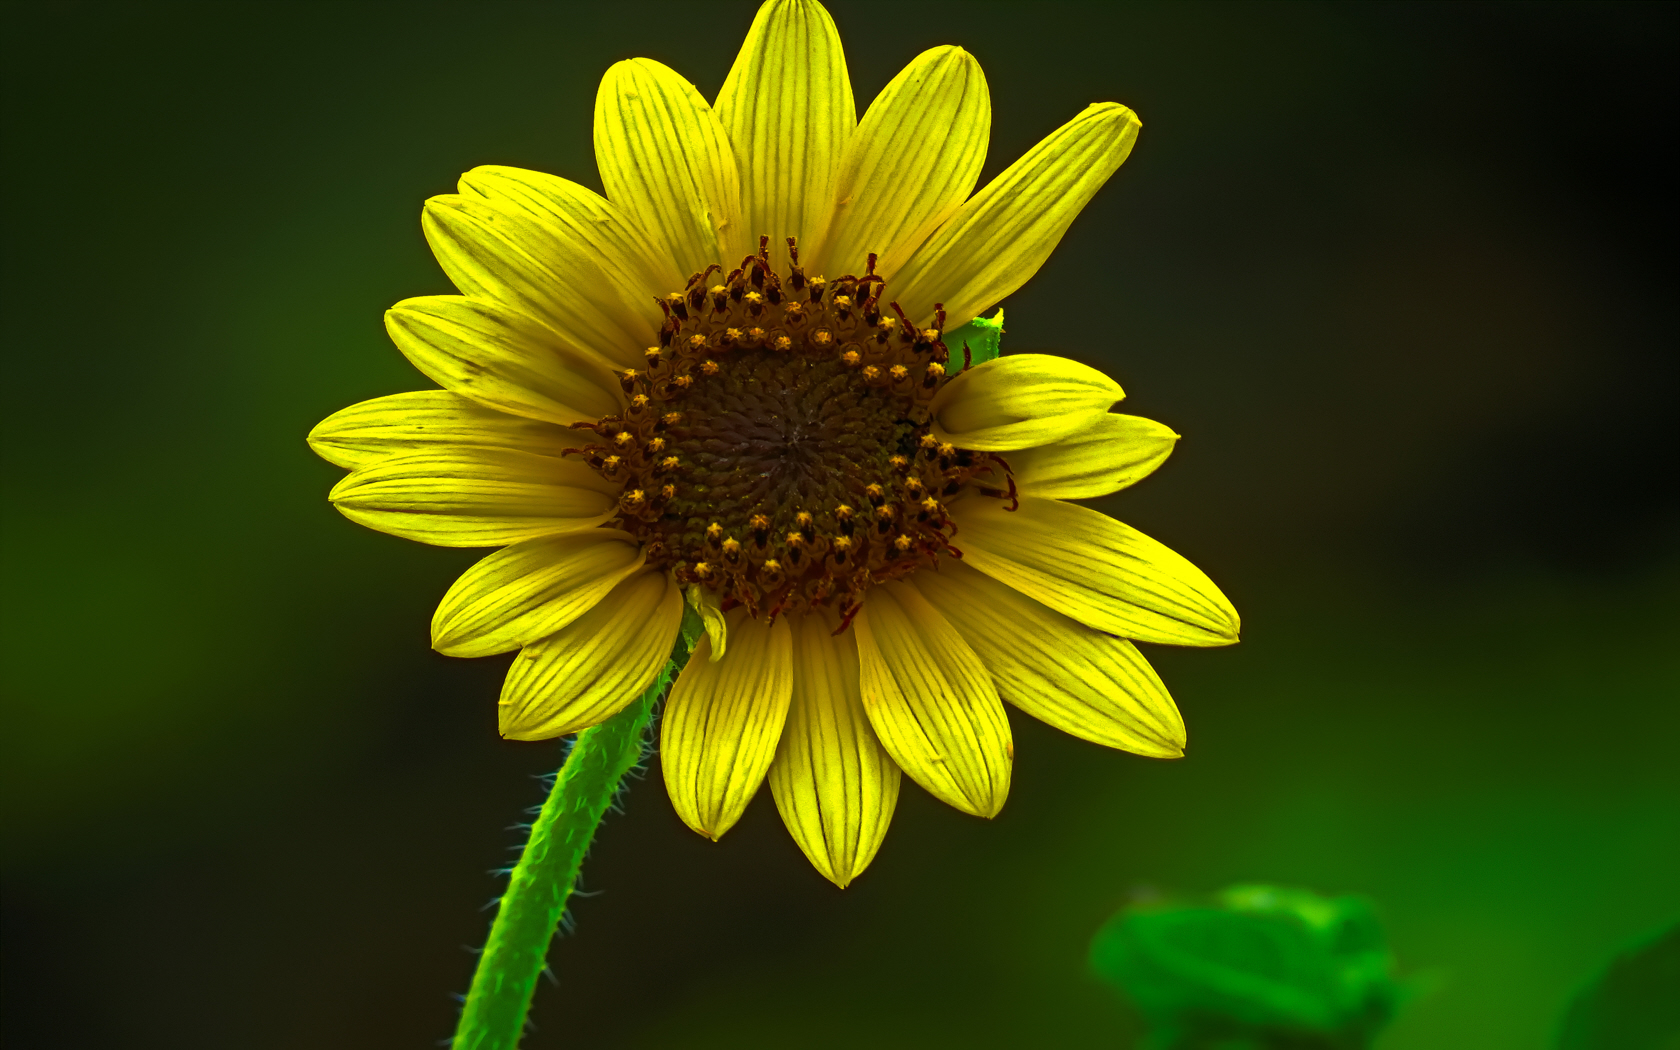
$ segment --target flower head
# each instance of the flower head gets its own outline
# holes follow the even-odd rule
[[[920,54],[857,119],[839,37],[816,0],[766,2],[714,106],[667,66],[641,58],[613,65],[600,84],[593,134],[606,199],[570,181],[517,168],[479,167],[424,208],[424,233],[460,295],[406,299],[386,316],[400,350],[442,389],[382,397],[338,412],[311,432],[312,447],[351,472],[330,495],[344,515],[376,529],[442,546],[499,547],[446,593],[433,620],[433,646],[458,657],[520,650],[500,697],[503,735],[541,740],[601,723],[654,682],[690,605],[706,627],[666,706],[660,741],[665,782],[681,819],[712,839],[729,830],[766,777],[789,831],[823,875],[843,886],[867,866],[886,833],[904,771],[934,795],[969,814],[996,815],[1008,794],[1014,749],[1003,700],[1077,736],[1150,756],[1182,754],[1184,726],[1168,693],[1129,639],[1197,646],[1235,642],[1238,616],[1205,574],[1154,540],[1069,499],[1103,495],[1135,482],[1164,461],[1178,435],[1158,423],[1109,411],[1124,393],[1107,375],[1067,359],[1029,353],[973,363],[974,319],[1033,276],[1084,204],[1128,155],[1140,124],[1126,107],[1091,105],[974,194],[990,128],[990,99],[978,62],[957,47]]]

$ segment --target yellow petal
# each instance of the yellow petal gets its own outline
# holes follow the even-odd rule
[[[338,510],[353,521],[390,534],[435,545],[453,547],[501,546],[543,536],[588,529],[599,525],[617,513],[616,496],[594,472],[580,462],[509,450],[461,448],[393,457],[356,470],[339,482],[328,496]]]
[[[751,237],[768,235],[773,263],[782,272],[788,263],[785,239],[791,235],[810,252],[818,246],[832,210],[838,165],[858,121],[840,38],[827,11],[815,0],[770,0],[762,5],[717,99],[716,112],[728,134],[740,165],[745,232]]]
[[[1050,499],[1022,496],[1018,510],[1010,512],[1006,501],[979,496],[953,502],[950,513],[958,526],[957,542],[967,564],[1097,630],[1145,641],[1194,646],[1230,645],[1238,640],[1238,614],[1217,586],[1189,561],[1148,536],[1091,509]]]
[[[546,173],[505,166],[478,166],[462,176],[458,187],[461,194],[478,196],[521,212],[548,228],[563,249],[600,268],[606,280],[579,290],[600,300],[602,307],[625,309],[656,329],[664,318],[653,297],[682,289],[688,274],[679,272],[669,254],[655,249],[643,231],[615,205],[583,186]],[[643,348],[629,346],[628,350],[637,353]]]
[[[1105,495],[1134,484],[1154,471],[1171,453],[1179,435],[1160,423],[1145,418],[1119,414],[1104,414],[1091,426],[1052,443],[1010,452],[1006,459],[1021,493],[1064,499],[1090,498]]]
[[[1055,727],[1083,739],[1153,757],[1180,757],[1186,738],[1182,717],[1158,676],[1132,643],[1084,626],[963,563],[947,559],[935,571],[919,572],[909,579],[948,619],[985,665],[1003,699]]]
[[[837,180],[835,210],[829,239],[813,261],[813,272],[864,274],[868,252],[879,253],[877,273],[889,279],[941,223],[953,214],[972,191],[985,158],[992,108],[980,63],[959,47],[941,46],[922,53],[894,78],[871,104],[843,155]]]
[[[471,567],[451,586],[435,612],[431,627],[433,649],[450,656],[475,657],[510,651],[555,633],[588,611],[621,581],[641,571],[646,554],[631,535],[617,530],[595,529],[522,542],[491,554]]]
[[[976,655],[948,621],[914,588],[898,582],[871,588],[854,624],[860,661],[860,685],[864,707],[881,743],[900,767],[934,796],[965,812],[988,818],[1000,811],[1008,794],[1013,757],[1012,734],[995,687]]]
[[[721,607],[720,599],[716,593],[699,584],[692,584],[685,590],[687,603],[694,608],[703,623],[705,635],[710,640],[710,661],[715,662],[723,658],[727,650],[727,619]]]
[[[901,771],[881,746],[864,711],[860,694],[857,647],[851,631],[835,638],[831,633],[835,625],[826,615],[798,615],[793,625],[793,689],[788,718],[769,777],[772,793],[785,825],[809,860],[824,876],[843,888],[867,867],[882,842],[896,805]]]
[[[893,279],[890,292],[920,325],[932,324],[934,302],[944,302],[948,329],[964,324],[1020,287],[1037,272],[1081,210],[1130,153],[1141,125],[1133,111],[1114,103],[1096,103],[1044,139],[963,205],[921,248]]]
[[[657,308],[634,313],[624,308],[619,295],[602,291],[613,277],[584,246],[570,242],[520,208],[481,197],[452,194],[428,199],[422,215],[422,229],[436,257],[454,285],[468,297],[500,303],[548,326],[572,351],[593,355],[603,364],[626,368],[640,362],[644,350],[658,337]]]
[[[786,617],[772,625],[750,618],[739,608],[729,613],[729,651],[720,662],[709,660],[709,640],[702,639],[674,686],[662,719],[660,750],[665,782],[677,814],[689,827],[715,841],[735,824],[757,790],[773,760],[787,714],[792,688],[791,632]]]
[[[963,448],[985,451],[1020,449],[1053,442],[1095,425],[1098,417],[1126,395],[1118,384],[1100,371],[1069,359],[1045,354],[1022,354],[994,359],[955,375],[935,396],[930,407],[933,417],[932,434]]]
[[[593,118],[595,152],[606,195],[668,253],[685,277],[714,263],[732,269],[747,252],[749,234],[741,225],[739,176],[732,146],[715,113],[694,86],[663,64],[640,58],[618,62],[602,77]]]
[[[682,601],[677,586],[666,572],[640,572],[618,584],[602,601],[553,635],[525,647],[510,669],[501,694],[499,713],[500,735],[510,739],[533,740],[563,736],[604,721],[648,689],[669,657],[682,617]]]
[[[399,350],[423,373],[452,392],[499,411],[566,426],[621,411],[623,404],[620,385],[609,369],[595,356],[570,347],[552,330],[506,305],[456,296],[426,296],[401,301],[386,313],[386,329]]]
[[[548,423],[495,411],[445,390],[424,390],[371,399],[340,410],[316,426],[307,437],[311,448],[321,457],[338,466],[354,469],[397,455],[426,451],[444,446],[514,449],[557,458],[565,448],[583,444],[589,436]]]

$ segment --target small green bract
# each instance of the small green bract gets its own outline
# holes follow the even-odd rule
[[[944,334],[944,340],[954,355],[959,354],[966,346],[970,365],[978,365],[995,358],[999,355],[1003,327],[1004,311],[1000,306],[992,318],[976,317],[958,328]]]

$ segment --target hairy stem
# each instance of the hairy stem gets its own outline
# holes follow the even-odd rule
[[[608,721],[580,732],[533,827],[521,857],[513,871],[476,970],[452,1043],[453,1050],[516,1050],[536,983],[545,966],[548,947],[573,889],[584,856],[624,774],[638,761],[653,707],[688,657],[688,646],[679,638],[670,661],[647,691]]]

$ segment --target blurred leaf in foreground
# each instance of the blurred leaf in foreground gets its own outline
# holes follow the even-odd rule
[[[1564,1017],[1557,1042],[1558,1050],[1680,1050],[1680,923],[1676,923],[1635,943],[1616,957],[1575,997]]]
[[[1144,1047],[1159,1050],[1351,1050],[1367,1047],[1392,1018],[1406,991],[1393,975],[1394,961],[1369,903],[1358,897],[1324,898],[1307,891],[1265,886],[1235,886],[1207,902],[1141,903],[1122,910],[1101,928],[1091,944],[1090,963],[1097,976],[1122,990],[1149,1026]]]

